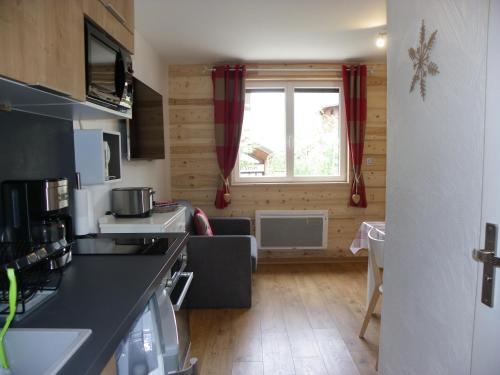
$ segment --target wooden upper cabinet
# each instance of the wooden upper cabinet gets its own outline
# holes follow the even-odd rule
[[[134,0],[0,0],[0,75],[12,79],[31,85],[38,85],[69,96],[81,101],[85,101],[85,47],[84,14],[109,34],[132,54],[134,49]]]
[[[129,0],[115,0],[111,1],[107,0],[83,0],[83,8],[85,15],[112,37],[132,54],[134,50],[134,36],[127,26],[126,20],[128,16],[128,21],[133,23],[133,14],[134,12],[133,1]],[[106,5],[111,4],[111,8]],[[123,23],[122,17],[125,21]]]
[[[79,100],[85,100],[85,69],[84,24],[81,0],[0,0],[0,49],[2,56],[0,60],[0,75],[32,85],[38,85],[67,95]]]
[[[133,34],[134,32],[134,0],[100,0],[111,13]]]

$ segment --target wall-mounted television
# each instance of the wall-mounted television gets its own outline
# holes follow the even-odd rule
[[[163,96],[136,78],[134,78],[134,89],[133,102],[132,119],[127,121],[127,138],[128,144],[124,151],[128,149],[127,159],[145,159],[149,160],[156,159],[165,159],[163,108]]]

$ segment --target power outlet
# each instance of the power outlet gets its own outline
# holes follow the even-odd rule
[[[375,159],[373,158],[367,158],[366,161],[367,166],[371,166],[375,164]]]

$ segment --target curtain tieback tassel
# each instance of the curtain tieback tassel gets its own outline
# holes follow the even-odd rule
[[[229,189],[229,185],[228,178],[224,177],[225,176],[221,173],[220,172],[220,176],[223,182],[225,189],[226,193],[224,193],[224,200],[226,203],[230,203],[231,201],[231,195]]]
[[[352,193],[352,200],[356,205],[360,202],[361,198],[360,194],[358,194],[358,185],[360,182],[360,174],[357,174],[355,171],[354,173],[354,179],[355,191],[353,195]]]

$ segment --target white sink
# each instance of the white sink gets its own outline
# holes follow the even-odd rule
[[[44,375],[52,375],[57,373],[87,339],[90,335],[92,331],[88,329],[17,329],[13,328],[8,330],[5,339],[5,347],[12,375],[31,375],[35,374]],[[0,370],[0,374],[8,373]]]

